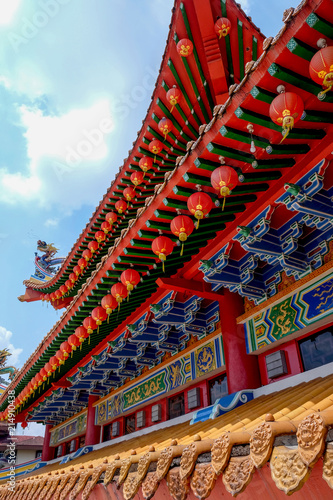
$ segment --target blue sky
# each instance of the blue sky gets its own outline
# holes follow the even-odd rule
[[[44,336],[61,315],[38,302],[21,304],[16,297],[24,293],[22,282],[34,272],[33,262],[37,239],[53,242],[65,257],[101,199],[135,139],[147,110],[165,45],[174,0],[0,0],[0,271],[2,279],[0,306],[0,348],[9,347],[13,354],[10,361],[18,367],[22,366]],[[284,9],[299,4],[294,0],[242,0],[241,4],[266,36],[275,35],[282,25],[282,16]]]

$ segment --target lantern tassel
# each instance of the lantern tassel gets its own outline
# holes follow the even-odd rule
[[[173,104],[170,111],[172,113],[175,106],[174,104]]]
[[[200,219],[197,219],[197,222],[196,229],[200,229],[199,228]]]
[[[165,271],[164,260],[162,260],[162,268],[164,274]]]
[[[326,93],[330,91],[333,87],[333,85],[328,86],[325,90],[324,90],[319,93],[317,97],[318,97],[319,100],[323,100],[325,96]]]
[[[58,373],[60,373],[60,365],[59,363]]]
[[[99,324],[97,328],[97,332],[99,335]]]
[[[71,359],[73,356],[73,349],[71,352]]]
[[[110,314],[108,314],[107,317],[107,324],[109,324],[109,320]]]
[[[225,206],[226,196],[224,196],[223,201],[222,207],[222,211],[224,211]]]
[[[82,342],[80,345],[80,351],[82,351]]]
[[[184,244],[184,243],[183,241],[181,248],[180,256],[183,256]]]
[[[88,345],[90,345],[90,337],[89,335],[88,341]]]

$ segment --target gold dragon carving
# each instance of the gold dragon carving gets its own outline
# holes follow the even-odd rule
[[[214,440],[211,450],[211,464],[213,469],[217,475],[221,474],[226,466],[227,466],[228,460],[230,456],[232,445],[230,441],[230,433],[225,433],[219,437]]]
[[[183,450],[180,463],[180,469],[179,473],[181,478],[183,479],[189,477],[195,465],[198,455],[197,447],[195,443],[191,443],[190,445],[186,446]]]

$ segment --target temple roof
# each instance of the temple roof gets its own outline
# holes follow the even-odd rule
[[[83,491],[82,498],[87,498],[99,480],[103,480],[105,486],[110,483],[122,488],[123,497],[127,500],[133,498],[141,487],[144,499],[150,499],[165,477],[171,494],[175,498],[185,498],[190,483],[193,492],[200,498],[206,498],[214,487],[217,476],[223,473],[223,481],[225,489],[234,496],[244,490],[251,480],[256,470],[262,468],[269,460],[273,482],[288,495],[300,488],[309,476],[311,470],[323,455],[326,440],[328,442],[324,463],[323,477],[332,488],[332,477],[329,471],[333,461],[332,436],[328,431],[333,424],[333,375],[265,395],[260,396],[220,417],[190,426],[187,422],[119,442],[99,449],[73,460],[66,466],[56,463],[46,466],[41,474],[31,476],[17,483],[16,499],[24,498],[30,491],[30,497],[36,498],[42,489],[52,491],[71,493],[71,499]],[[288,480],[288,470],[297,470],[292,480]],[[288,463],[288,469],[282,476],[279,471]],[[182,493],[179,497],[174,490],[175,483]],[[238,477],[237,481],[233,480],[234,473]],[[203,474],[208,478],[203,482]],[[0,491],[6,491],[3,485]]]
[[[256,60],[243,60],[244,66],[238,62],[239,75],[233,83],[226,77],[228,91],[223,104],[211,105],[212,77],[201,38],[195,39],[196,18],[189,18],[186,9],[190,2],[176,3],[164,61],[166,74],[161,73],[157,82],[155,99],[145,121],[147,128],[141,131],[133,151],[113,184],[118,199],[128,180],[130,171],[138,170],[138,153],[148,155],[147,144],[152,138],[157,137],[156,124],[162,113],[173,119],[177,134],[168,138],[165,144],[168,149],[159,160],[159,167],[153,169],[152,180],[154,187],[150,190],[150,182],[140,193],[141,205],[130,208],[125,226],[104,247],[97,264],[78,283],[77,294],[59,321],[46,336],[11,384],[18,394],[54,354],[59,347],[108,292],[111,286],[118,281],[120,273],[131,265],[141,272],[142,281],[131,294],[129,302],[123,303],[119,313],[111,316],[109,324],[102,324],[98,332],[91,336],[91,343],[85,342],[81,351],[77,350],[57,375],[54,384],[63,384],[79,363],[85,364],[105,349],[107,341],[115,341],[126,332],[128,324],[134,324],[143,312],[166,296],[156,281],[163,273],[161,264],[151,250],[151,241],[161,233],[172,237],[169,224],[178,211],[185,214],[187,198],[197,189],[203,189],[218,203],[217,196],[210,184],[210,174],[220,163],[221,155],[240,173],[242,181],[227,199],[224,212],[217,206],[191,236],[182,256],[176,248],[165,264],[165,275],[201,280],[200,260],[211,258],[237,234],[239,227],[248,225],[266,208],[285,192],[284,184],[296,182],[320,161],[331,153],[332,121],[332,95],[327,95],[325,102],[318,101],[317,94],[320,88],[308,79],[308,65],[320,36],[332,37],[332,13],[327,0],[306,2],[302,1],[298,8],[286,11],[282,28],[275,38],[267,38],[258,50]],[[306,117],[291,132],[282,145],[279,127],[270,120],[268,110],[278,84],[283,84],[300,95],[306,106]],[[177,30],[183,35],[192,36],[198,51],[191,65],[181,60],[176,52],[174,36]],[[172,115],[164,103],[165,92],[175,81],[184,88],[187,116],[181,106]],[[28,407],[53,393],[55,385],[48,383],[44,394],[35,394],[18,418],[26,418]],[[260,46],[261,36],[248,19],[241,13],[242,19]],[[254,126],[255,155],[250,152],[251,137],[246,127],[250,121]],[[231,8],[233,15],[238,8],[233,1],[212,4]],[[115,200],[111,200],[110,207],[101,204],[99,210],[110,210]],[[222,54],[222,60],[226,69],[231,60]],[[232,45],[232,50],[239,49],[238,38]],[[202,95],[197,94],[199,82],[204,91]],[[226,46],[219,46],[219,50],[229,50]],[[252,44],[251,56],[256,53]],[[244,33],[240,26],[236,33]],[[6,406],[3,398],[1,410]],[[99,223],[104,219],[100,214]],[[322,262],[319,254],[318,265]]]

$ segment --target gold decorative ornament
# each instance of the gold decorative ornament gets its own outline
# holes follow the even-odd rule
[[[150,500],[154,495],[158,488],[159,484],[159,480],[156,474],[156,472],[150,472],[152,473],[148,473],[146,477],[141,486],[142,488],[142,493],[145,500]]]
[[[274,448],[272,454],[270,462],[271,475],[278,489],[282,490],[288,495],[289,495],[299,490],[308,478],[310,474],[310,469],[305,465],[297,451],[289,449],[283,446],[284,447]]]
[[[221,474],[226,466],[231,452],[232,446],[230,439],[230,433],[226,433],[214,440],[211,450],[211,464],[213,469],[217,475]]]
[[[228,492],[233,496],[235,496],[242,492],[250,482],[255,469],[253,461],[250,457],[246,456],[247,457],[233,457],[231,458],[227,467],[224,472],[222,479],[225,486]]]
[[[261,424],[253,430],[251,435],[250,442],[250,455],[256,468],[260,468],[269,460],[273,446],[274,439],[271,426],[266,422]]]
[[[169,471],[167,477],[167,483],[169,490],[170,494],[174,500],[185,500],[188,494],[189,490],[189,480],[186,478],[181,478],[179,468]]]
[[[189,444],[191,445],[186,446],[183,450],[180,463],[180,470],[179,474],[182,479],[189,477],[195,465],[198,455],[197,446],[193,443]]]
[[[325,438],[327,431],[322,418],[319,414],[313,413],[305,418],[299,425],[297,430],[298,452],[303,461],[308,467],[312,467],[323,453],[325,445]]]
[[[327,483],[329,487],[333,489],[333,448],[328,448],[326,452],[324,457],[323,468],[323,478]]]
[[[210,464],[197,464],[191,479],[191,488],[195,496],[200,500],[204,500],[209,496],[215,485],[216,479],[217,477],[215,472]]]

